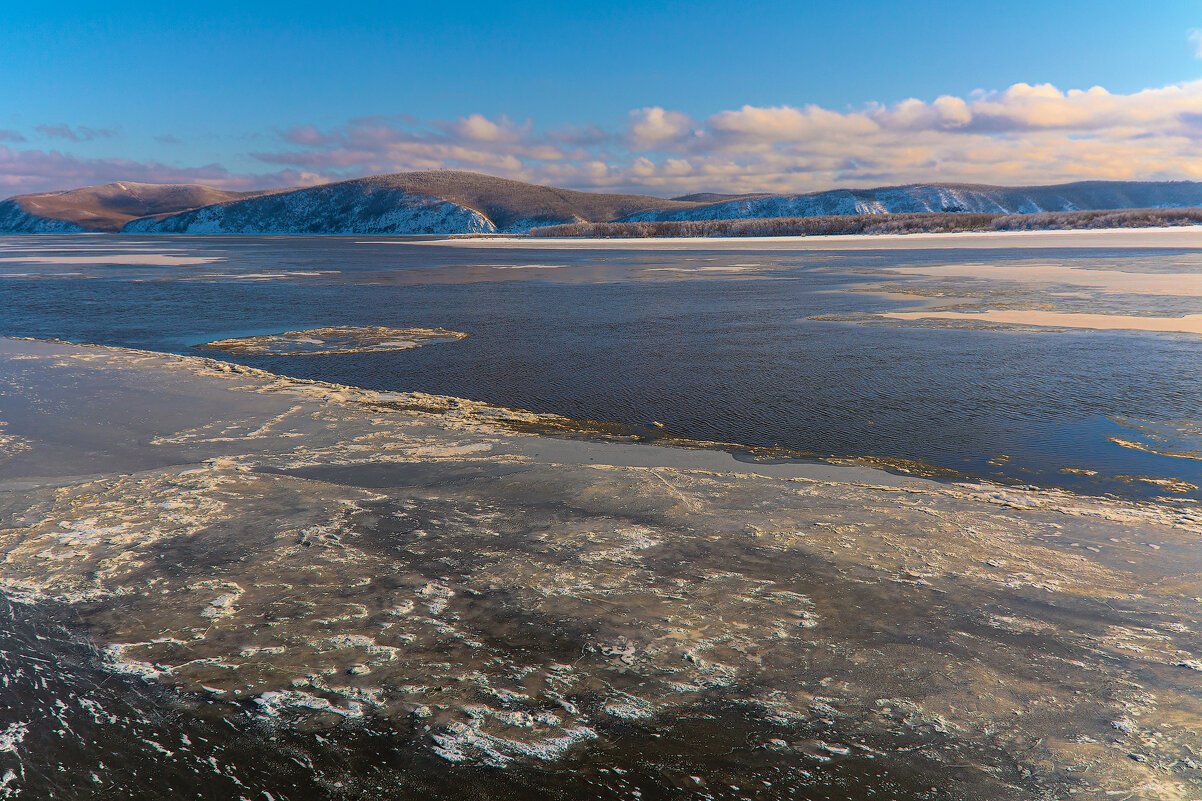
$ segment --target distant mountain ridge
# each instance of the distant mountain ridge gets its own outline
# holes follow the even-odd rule
[[[935,212],[983,212],[1013,214],[1075,211],[1202,207],[1202,182],[1089,181],[1049,186],[1014,187],[941,183],[780,195],[698,193],[671,199],[631,194],[592,193],[541,186],[465,171],[445,170],[382,175],[295,189],[239,193],[197,185],[160,185],[125,182],[67,191],[18,196],[0,203],[0,233],[59,233],[89,231],[140,233],[241,234],[343,234],[376,235],[522,233],[537,227],[575,223],[694,221]]]

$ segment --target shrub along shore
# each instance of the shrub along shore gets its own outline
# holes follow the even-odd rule
[[[573,223],[533,228],[528,232],[531,237],[587,237],[610,238],[806,236],[818,235],[935,233],[1159,227],[1202,224],[1202,208],[1173,208],[1054,212],[1022,214],[943,212],[891,214],[876,214],[682,221]]]

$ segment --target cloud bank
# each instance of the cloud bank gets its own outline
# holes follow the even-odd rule
[[[975,182],[1020,185],[1091,179],[1201,179],[1202,170],[1202,80],[1118,95],[1101,88],[1063,91],[1051,85],[1016,84],[1005,90],[834,110],[813,105],[745,106],[700,118],[657,106],[633,110],[623,120],[541,129],[533,121],[471,114],[451,120],[421,120],[406,115],[358,118],[329,129],[306,124],[275,132],[275,146],[250,154],[267,172],[235,175],[216,165],[183,169],[116,159],[77,159],[61,153],[0,148],[0,182],[15,188],[52,184],[59,188],[86,180],[193,180],[233,188],[306,184],[383,172],[449,168],[475,170],[512,178],[574,188],[675,194],[697,191],[813,191],[840,186],[859,187],[932,181]],[[106,129],[42,125],[37,132],[69,139],[111,135]]]

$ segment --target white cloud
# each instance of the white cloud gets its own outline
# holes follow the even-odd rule
[[[688,135],[693,125],[693,121],[688,115],[674,111],[667,111],[660,107],[649,107],[630,112],[630,119],[627,132],[627,138],[632,147],[639,149],[654,149],[679,141]]]

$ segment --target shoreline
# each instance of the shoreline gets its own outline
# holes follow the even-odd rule
[[[514,436],[537,438],[545,452],[571,453],[575,449],[595,446],[609,449],[611,453],[640,454],[653,447],[662,458],[632,456],[616,465],[633,467],[653,465],[694,468],[772,478],[836,480],[839,474],[853,475],[861,471],[879,483],[916,478],[948,485],[965,484],[1004,490],[1015,488],[1087,498],[1109,498],[1132,504],[1174,502],[1193,503],[1193,499],[1163,495],[1118,497],[1103,488],[1094,492],[1047,484],[1037,484],[1014,477],[990,477],[903,457],[825,454],[799,451],[779,446],[752,445],[740,442],[697,439],[631,424],[580,418],[499,405],[464,397],[412,391],[379,390],[316,379],[299,378],[211,356],[194,355],[48,338],[0,336],[0,346],[5,342],[41,343],[175,360],[181,368],[207,370],[268,380],[279,386],[309,387],[318,392],[384,409],[394,408],[434,417],[449,413],[473,418]],[[1130,480],[1141,480],[1141,476],[1123,476]]]
[[[673,455],[669,458],[622,460],[619,465],[632,467],[650,463],[666,466],[682,466],[775,478],[824,479],[845,471],[848,476],[865,470],[881,482],[893,477],[976,484],[1006,488],[1009,484],[909,459],[884,457],[807,454],[783,448],[696,439],[614,422],[574,418],[555,413],[500,406],[468,398],[411,391],[378,390],[321,380],[295,377],[214,357],[45,338],[0,335],[0,344],[25,342],[98,350],[121,355],[172,360],[181,368],[264,379],[279,387],[311,388],[315,392],[380,408],[394,408],[435,417],[446,415],[448,410],[497,427],[516,437],[533,437],[542,442],[564,442],[569,453],[575,448],[598,446],[629,454],[651,447]],[[1057,487],[1039,487],[1046,492],[1070,492]]]
[[[1167,226],[1163,227],[1131,228],[1064,229],[891,234],[846,234],[797,236],[600,238],[577,237],[502,237],[478,238],[470,236],[449,240],[458,243],[516,246],[526,243],[552,248],[558,243],[571,243],[584,247],[613,247],[619,249],[656,249],[674,244],[693,246],[715,243],[733,246],[737,243],[759,243],[775,245],[797,245],[799,250],[809,243],[815,245],[815,249],[827,249],[820,246],[858,243],[865,246],[846,249],[873,249],[872,243],[919,243],[923,246],[951,242],[963,242],[978,246],[990,246],[994,240],[1007,247],[1041,247],[1044,243],[1030,243],[1034,239],[1069,240],[1098,235],[1117,238],[1127,236],[1131,240],[1120,244],[1125,245],[1159,237],[1190,240],[1176,247],[1197,247],[1202,241],[1202,226]],[[1098,247],[1090,243],[1080,243],[1058,242],[1056,246]],[[978,245],[987,240],[990,245]]]
[[[1117,238],[1127,234],[1131,241],[1118,244],[1125,246],[1143,245],[1142,240],[1165,236],[1191,241],[1169,246],[1195,248],[1202,242],[1202,225],[1175,225],[1177,226],[983,231],[930,232],[874,234],[831,234],[764,236],[579,237],[541,237],[507,234],[413,234],[409,235],[346,233],[311,234],[277,233],[216,233],[194,234],[183,233],[59,232],[35,233],[22,232],[0,233],[0,238],[90,237],[104,239],[139,239],[166,241],[173,239],[316,238],[355,238],[371,244],[393,242],[406,244],[486,246],[535,246],[551,248],[562,244],[590,248],[641,249],[659,249],[670,245],[691,246],[719,243],[725,249],[738,249],[739,244],[797,245],[799,249],[809,249],[805,245],[859,244],[868,246],[845,249],[873,249],[872,243],[916,242],[925,245],[958,241],[975,244],[985,240],[998,240],[1008,247],[1040,247],[1044,244],[1028,244],[1028,240],[1044,238],[1068,240],[1098,235]],[[1056,246],[1094,247],[1098,244],[1062,242]],[[1148,242],[1148,246],[1166,247]]]

